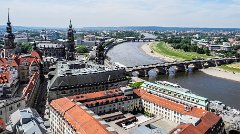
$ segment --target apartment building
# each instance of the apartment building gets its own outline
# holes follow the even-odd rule
[[[183,104],[186,106],[190,106],[193,107],[195,106],[201,109],[208,110],[209,105],[209,101],[207,98],[199,96],[195,94],[191,93],[191,91],[187,89],[183,88],[178,85],[172,83],[161,81],[159,81],[154,83],[148,82],[144,82],[141,86],[141,88],[147,91],[172,101]]]

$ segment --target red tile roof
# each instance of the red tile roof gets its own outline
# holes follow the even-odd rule
[[[221,118],[213,113],[209,112],[207,112],[207,113],[203,115],[200,119],[201,119],[200,123],[195,126],[194,126],[191,124],[181,124],[179,125],[170,132],[170,134],[174,134],[172,133],[177,132],[180,134],[201,134],[208,133],[211,128],[219,122]]]
[[[53,100],[50,105],[64,117],[67,122],[69,122],[72,127],[76,129],[76,132],[80,133],[93,134],[109,134],[114,132],[110,132],[107,130],[105,125],[103,125],[91,115],[90,114],[75,103],[70,100],[71,99],[64,97],[66,98],[62,98],[55,100]]]
[[[6,66],[8,65],[12,67],[17,67],[18,65],[16,60],[14,59],[9,59],[9,63],[8,60],[5,58],[0,58],[0,66],[8,67]]]
[[[1,117],[0,119],[0,125],[1,129],[0,130],[2,129],[2,130],[6,130],[6,126],[5,123]],[[2,131],[0,131],[0,132],[1,132]]]
[[[104,102],[102,103],[109,101],[107,102],[112,102],[113,100],[117,100],[127,98],[127,97],[123,95],[123,92],[119,89],[111,89],[113,90],[108,90],[96,92],[83,94],[72,96],[67,97],[70,99],[73,99],[75,101],[80,102],[84,104],[94,104]]]
[[[174,101],[170,101],[161,97],[148,93],[146,90],[142,89],[135,89],[134,92],[136,94],[142,98],[142,99],[156,104],[161,106],[172,110],[185,115],[188,115],[200,118],[201,117],[208,111],[205,111],[205,110],[194,107],[189,111],[185,111],[185,106],[181,104],[173,102]]]
[[[103,102],[102,103],[109,101],[107,102],[113,102],[111,101],[122,99],[127,97],[123,96],[116,96],[118,97],[113,97],[109,98],[96,100],[94,101],[85,102],[82,104],[96,104],[97,102],[99,103]]]
[[[0,73],[0,84],[7,83],[10,81],[10,72],[6,71],[7,72]]]
[[[202,132],[202,133],[206,133],[209,129],[210,128],[214,126],[216,124],[221,120],[221,117],[218,116],[211,112],[208,112],[201,117],[201,122],[196,126],[198,130]]]
[[[0,58],[0,65],[6,67],[7,65],[7,60],[4,58]]]
[[[199,131],[196,127],[191,124],[181,124],[179,125],[171,131],[170,130],[169,134],[174,134],[172,133],[177,134],[201,134],[203,133]]]
[[[35,57],[41,60],[42,60],[42,53],[40,52],[38,52],[34,50],[32,51],[31,52],[31,56]]]
[[[29,81],[28,85],[23,89],[22,96],[26,97],[27,101],[31,95],[31,94],[33,91],[33,89],[36,83],[37,79],[39,79],[39,72],[35,72],[32,76],[30,80]]]
[[[18,65],[16,61],[15,60],[11,60],[10,65],[12,67],[17,67]]]
[[[107,98],[107,94],[105,93],[114,94],[121,93],[123,92],[119,89],[111,89],[113,90],[108,90],[96,92],[83,94],[78,95],[70,96],[68,98],[76,100],[74,101],[78,101],[80,102],[90,100],[94,98],[95,99],[100,98],[106,96]]]

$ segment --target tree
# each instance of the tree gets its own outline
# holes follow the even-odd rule
[[[181,45],[182,47],[181,48],[186,52],[190,51],[189,50],[189,46],[187,44],[183,44]]]
[[[194,44],[190,46],[190,51],[195,52],[197,51],[198,47],[198,46]]]
[[[206,47],[204,47],[203,50],[205,54],[209,56],[210,54],[210,50]]]
[[[25,53],[25,54],[30,52],[32,49],[32,44],[30,43],[19,43],[18,42],[17,47],[19,47],[19,48],[21,52],[21,53]]]
[[[197,53],[202,54],[204,54],[204,52],[203,48],[198,48],[197,51]]]
[[[141,39],[145,38],[145,37],[142,33],[140,37]]]
[[[87,47],[83,45],[78,45],[76,48],[76,52],[81,54],[84,53],[88,53],[89,51]]]

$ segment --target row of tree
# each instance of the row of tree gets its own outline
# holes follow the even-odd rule
[[[210,51],[209,49],[205,47],[200,48],[196,45],[198,44],[191,44],[191,38],[169,38],[171,39],[166,39],[165,43],[166,42],[168,43],[175,49],[181,49],[185,51],[186,52],[196,52],[200,54],[205,54],[210,55]]]
[[[136,37],[136,38],[140,37],[140,33],[139,32],[131,31],[112,31],[114,32],[110,32],[109,36],[113,38],[117,38],[121,39],[125,37]]]

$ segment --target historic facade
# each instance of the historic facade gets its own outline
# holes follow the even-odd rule
[[[36,45],[37,49],[39,49],[41,52],[42,50],[44,62],[45,61],[49,58],[48,57],[59,59],[64,59],[65,57],[65,46],[62,44],[58,44],[52,43],[48,41],[43,41],[45,42],[40,42]]]

